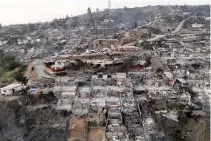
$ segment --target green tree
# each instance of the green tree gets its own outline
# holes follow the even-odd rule
[[[78,69],[79,69],[85,66],[85,63],[80,59],[76,59],[74,60],[76,63],[75,68]]]
[[[20,73],[18,73],[14,76],[15,80],[16,80],[24,85],[27,85],[28,80],[27,77],[24,76]]]
[[[141,44],[142,47],[146,50],[153,50],[153,46],[151,45],[149,41],[143,41]]]
[[[144,66],[147,67],[151,65],[151,57],[147,57],[149,58],[146,58],[146,64],[145,62]]]
[[[124,60],[122,66],[123,71],[124,70],[132,67],[134,63],[134,61],[138,60],[138,57],[136,56],[131,56],[125,59]]]
[[[9,71],[13,70],[21,65],[20,64],[16,59],[15,56],[5,55],[5,56],[1,58],[0,64],[4,71]]]
[[[124,7],[124,11],[127,11],[129,9],[126,7]]]

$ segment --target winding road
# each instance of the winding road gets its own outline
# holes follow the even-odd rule
[[[183,26],[186,20],[187,20],[192,17],[194,16],[191,16],[187,18],[180,22],[180,24],[175,28],[176,29],[171,32],[172,33],[177,33]],[[162,35],[157,35],[153,38],[146,40],[149,41],[154,41],[158,39],[166,37],[167,33]]]

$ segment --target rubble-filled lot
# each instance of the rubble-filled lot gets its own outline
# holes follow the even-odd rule
[[[55,141],[62,140],[60,141],[66,140],[66,132],[67,120],[68,118],[66,114],[59,111],[54,110],[50,107],[42,106],[37,107],[32,105],[30,106],[25,107],[22,103],[23,102],[20,97],[18,100],[5,101],[1,101],[1,109],[0,124],[1,128],[0,129],[0,133],[1,135],[0,140],[5,141],[3,140],[20,141],[24,140],[29,141],[44,141],[42,140],[51,141]],[[33,106],[33,108],[30,107]]]

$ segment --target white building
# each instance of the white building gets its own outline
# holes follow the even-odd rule
[[[12,83],[14,84],[11,84],[2,88],[1,89],[1,94],[6,95],[11,95],[21,90],[22,90],[23,87],[22,84],[16,83]]]
[[[69,65],[71,63],[67,60],[58,60],[56,61],[54,66],[59,68],[63,68]]]
[[[199,28],[203,27],[203,24],[192,24],[191,26],[194,28]]]

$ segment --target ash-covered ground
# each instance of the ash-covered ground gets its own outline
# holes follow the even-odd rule
[[[2,101],[0,104],[0,112],[1,110],[0,119],[0,141],[65,141],[66,139],[66,129],[67,121],[69,114],[64,112],[60,112],[53,109],[51,107],[52,102],[56,100],[57,99],[50,96],[52,101],[49,101],[48,96],[45,96],[45,98],[37,96],[31,96],[25,99],[23,95],[19,98],[11,101]],[[39,103],[39,107],[35,105]]]

